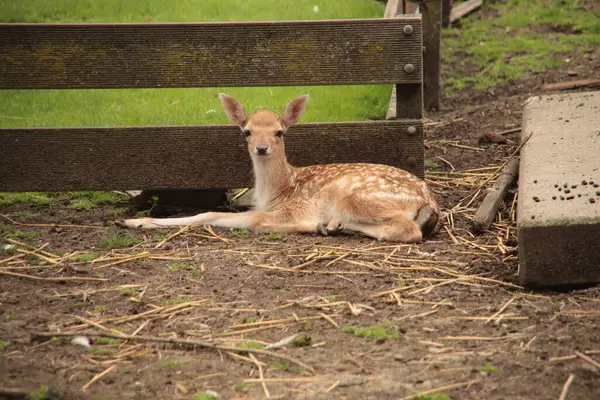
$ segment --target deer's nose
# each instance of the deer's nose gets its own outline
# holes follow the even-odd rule
[[[255,146],[256,153],[259,155],[266,155],[269,148],[269,145],[260,144]]]

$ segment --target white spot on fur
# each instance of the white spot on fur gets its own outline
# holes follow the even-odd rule
[[[419,201],[423,201],[423,198],[420,196],[411,195],[406,193],[400,193],[378,192],[363,193],[363,197],[382,199],[390,199],[404,201],[413,201],[417,202]]]

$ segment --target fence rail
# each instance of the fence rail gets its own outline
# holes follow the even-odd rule
[[[39,191],[169,189],[195,189],[248,187],[252,184],[251,166],[244,138],[238,127],[230,125],[204,125],[199,126],[125,127],[89,128],[34,128],[0,129],[0,148],[3,152],[0,162],[0,189],[4,191]],[[286,136],[286,149],[290,162],[298,166],[336,162],[368,162],[388,164],[404,168],[423,177],[423,139],[422,120],[398,120],[394,121],[301,124],[291,127]]]
[[[217,23],[92,24],[0,24],[0,89],[101,88],[206,87],[241,86],[280,86],[418,83],[422,80],[421,35],[421,20],[417,18],[351,20]],[[408,24],[413,29],[404,32]],[[411,69],[404,68],[408,64],[412,65]]]

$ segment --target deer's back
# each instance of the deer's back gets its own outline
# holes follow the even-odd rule
[[[348,202],[348,206],[363,208],[368,207],[374,207],[374,209],[405,209],[411,213],[416,213],[422,206],[431,205],[437,210],[437,205],[430,191],[425,182],[405,170],[385,165],[375,164],[358,163],[354,164],[337,164],[315,165],[296,169],[295,183],[295,195],[308,199],[313,199],[319,202],[331,203]]]

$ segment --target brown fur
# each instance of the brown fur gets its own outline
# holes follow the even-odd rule
[[[206,213],[186,218],[129,220],[122,222],[122,226],[146,228],[188,224],[203,224],[230,227],[245,227],[257,232],[264,231],[299,232],[328,234],[341,229],[358,232],[382,240],[405,242],[418,242],[432,231],[439,219],[439,208],[432,193],[424,181],[403,170],[385,165],[359,163],[316,165],[305,167],[294,167],[287,162],[284,141],[284,132],[299,120],[306,106],[307,96],[302,96],[290,102],[280,116],[269,110],[258,111],[248,116],[240,103],[228,95],[220,95],[225,112],[232,123],[238,125],[246,135],[248,150],[252,160],[255,179],[254,211],[236,214],[220,213]]]

